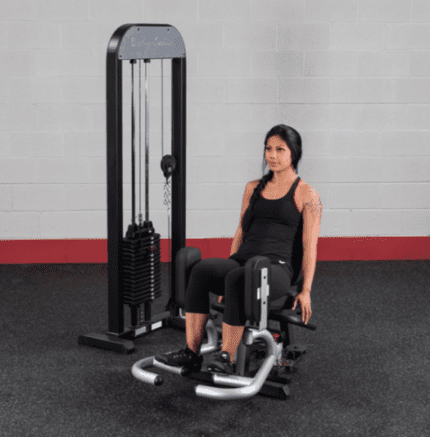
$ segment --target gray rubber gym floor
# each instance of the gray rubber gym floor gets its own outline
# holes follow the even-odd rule
[[[231,436],[264,437],[360,436],[413,437],[430,436],[430,316],[430,261],[355,261],[350,262],[318,262],[312,293],[312,320],[319,328],[314,332],[295,327],[296,342],[307,344],[308,350],[290,384],[291,398],[285,401],[259,396],[240,401],[213,401],[195,396],[193,389],[198,382],[163,372],[164,384],[159,387],[148,386],[132,377],[131,366],[140,358],[180,348],[185,344],[185,332],[171,328],[159,330],[137,340],[135,353],[128,356],[77,345],[79,334],[107,331],[107,266],[103,264],[47,265],[0,265],[1,378],[0,387],[0,435],[17,437],[50,436],[122,436],[227,437]],[[167,276],[164,276],[164,296],[154,304],[154,313],[164,310],[167,300]]]

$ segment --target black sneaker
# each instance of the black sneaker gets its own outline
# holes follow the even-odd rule
[[[230,354],[225,351],[220,351],[215,357],[213,361],[209,363],[207,368],[209,372],[216,372],[230,374],[235,374],[235,363],[230,363]]]
[[[203,360],[203,355],[198,355],[186,346],[186,348],[178,351],[156,356],[154,358],[158,361],[164,364],[171,366],[179,367],[184,366],[191,371],[196,373],[200,372],[202,366]]]

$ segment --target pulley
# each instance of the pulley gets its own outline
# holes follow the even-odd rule
[[[167,181],[168,179],[176,168],[176,159],[171,155],[164,155],[161,161],[161,168]]]

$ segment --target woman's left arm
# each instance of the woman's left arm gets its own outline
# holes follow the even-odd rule
[[[310,293],[313,279],[315,273],[317,256],[317,247],[322,215],[322,206],[319,194],[311,186],[305,193],[303,213],[303,234],[302,238],[303,248],[303,259],[302,263],[303,277],[303,286],[302,290]]]
[[[303,258],[302,262],[303,278],[303,286],[301,292],[296,295],[292,309],[296,308],[297,303],[301,305],[303,323],[307,324],[312,314],[310,297],[311,287],[316,267],[317,251],[317,246],[322,214],[322,206],[319,195],[311,186],[305,194],[303,214],[303,235],[302,239],[303,245]]]

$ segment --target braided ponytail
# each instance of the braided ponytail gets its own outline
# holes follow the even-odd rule
[[[280,124],[273,127],[267,134],[264,142],[265,146],[263,154],[263,174],[267,163],[265,160],[265,149],[269,138],[277,135],[281,137],[281,139],[285,141],[291,152],[293,169],[298,170],[298,164],[302,155],[302,143],[300,134],[296,130],[289,126],[282,124]],[[273,178],[274,172],[271,170],[259,180],[259,183],[255,189],[250,200],[250,204],[245,212],[242,222],[242,228],[243,242],[246,233],[250,227],[253,217],[253,208],[255,203],[258,199],[262,190],[263,190],[269,181]]]
[[[245,212],[242,223],[242,228],[243,236],[245,235],[252,221],[252,217],[253,207],[255,203],[258,199],[262,190],[264,189],[267,184],[272,178],[274,174],[271,169],[268,174],[264,175],[259,181],[259,183],[255,189],[250,200],[250,204]]]

